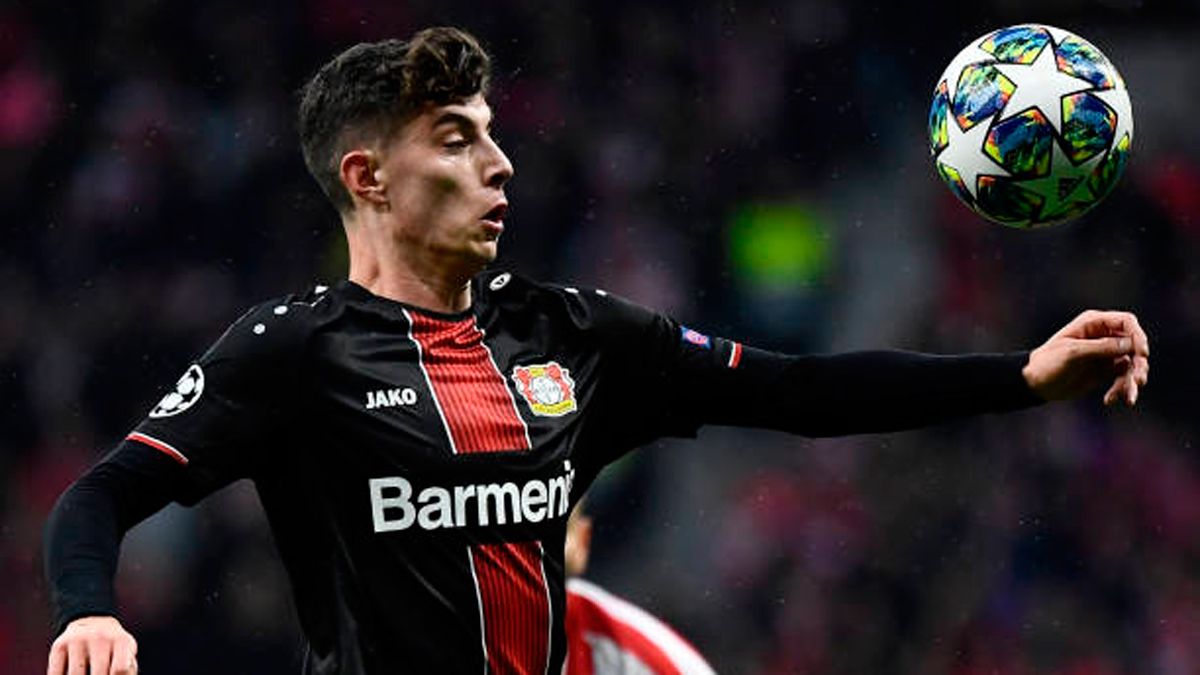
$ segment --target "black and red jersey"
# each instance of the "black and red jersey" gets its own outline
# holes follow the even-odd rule
[[[1036,402],[1019,373],[1024,354],[939,357],[890,352],[786,357],[695,332],[664,316],[595,290],[537,284],[505,273],[488,273],[473,281],[471,310],[442,315],[373,295],[350,281],[259,305],[238,320],[186,373],[122,445],[66,493],[51,518],[47,541],[47,564],[60,624],[87,613],[111,613],[111,571],[101,564],[126,528],[170,499],[188,504],[239,478],[254,481],[290,578],[307,643],[306,674],[377,675],[396,672],[559,673],[565,655],[563,545],[569,510],[606,463],[658,436],[694,434],[702,424],[754,425],[816,436],[913,427],[964,414],[1021,407]],[[114,513],[112,521],[81,527],[84,512]],[[112,496],[105,508],[82,504]]]

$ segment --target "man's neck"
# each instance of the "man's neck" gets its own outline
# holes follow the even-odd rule
[[[467,310],[471,305],[471,297],[469,280],[453,286],[441,284],[434,280],[413,277],[402,274],[369,274],[356,270],[352,267],[349,279],[375,295],[439,313],[453,314]]]
[[[364,232],[347,228],[350,259],[349,279],[376,295],[440,313],[457,313],[471,307],[470,274],[460,272],[436,260],[417,256],[394,241],[364,236]]]

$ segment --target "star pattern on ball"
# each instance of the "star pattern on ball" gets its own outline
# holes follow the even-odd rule
[[[941,79],[947,81],[947,92],[949,100],[953,101],[957,91],[960,73],[965,66],[976,63],[987,63],[995,60],[990,54],[976,47],[964,50],[956,55],[944,72]]]
[[[986,120],[976,124],[966,131],[962,131],[952,116],[948,121],[947,126],[949,143],[937,157],[937,161],[955,170],[959,174],[972,198],[977,198],[977,177],[983,175],[1011,176],[1009,172],[993,161],[981,149],[991,126]]]
[[[1041,110],[1056,132],[1062,133],[1062,96],[1094,88],[1089,81],[1061,72],[1058,68],[1053,44],[1047,44],[1034,62],[1028,65],[997,63],[993,66],[1014,83],[1016,87],[1005,107],[1001,120],[1034,106]]]
[[[1087,179],[1106,155],[1101,153],[1077,165],[1072,162],[1056,141],[1051,146],[1051,164],[1049,173],[1045,176],[1015,183],[1024,189],[1039,195],[1044,199],[1040,214],[1042,219],[1054,219],[1055,214],[1064,214],[1075,203],[1086,203],[1091,201],[1092,197],[1087,191]]]

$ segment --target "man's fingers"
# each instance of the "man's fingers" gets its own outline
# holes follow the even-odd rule
[[[1148,337],[1138,322],[1136,315],[1126,312],[1108,312],[1102,314],[1100,319],[1109,330],[1108,335],[1124,335],[1132,337],[1134,352],[1142,356],[1149,356],[1149,346]]]
[[[1133,370],[1137,382],[1140,386],[1144,386],[1148,383],[1149,364],[1147,358],[1139,355],[1134,357]]]
[[[134,675],[137,671],[136,657],[137,645],[133,637],[125,631],[116,618],[107,616],[89,616],[73,620],[51,647],[46,675]]]
[[[51,648],[47,670],[47,675],[64,675],[67,664],[67,651],[65,645],[61,642],[56,641]]]
[[[1120,397],[1123,384],[1119,381],[1115,381],[1109,388],[1104,395],[1103,402],[1105,406],[1112,406]]]
[[[1135,358],[1125,354],[1114,359],[1112,363],[1113,381],[1104,397],[1104,405],[1111,405],[1120,400],[1131,407],[1135,405],[1138,396],[1139,388]]]
[[[1129,315],[1134,331],[1130,334],[1134,339],[1135,352],[1143,357],[1148,357],[1150,353],[1149,341],[1148,336],[1144,330],[1140,325],[1135,315],[1131,314]]]
[[[1097,338],[1109,336],[1129,336],[1133,341],[1134,351],[1143,356],[1149,356],[1149,344],[1148,337],[1135,316],[1131,312],[1087,310],[1076,317],[1057,333],[1056,336],[1082,338]]]
[[[1094,322],[1096,312],[1093,310],[1088,310],[1081,313],[1069,322],[1061,329],[1055,333],[1053,337],[1087,337],[1086,331],[1086,327],[1089,323]]]
[[[1124,312],[1093,310],[1088,309],[1082,312],[1073,319],[1056,334],[1061,336],[1087,338],[1100,337],[1110,334],[1110,331],[1120,331],[1125,325],[1125,316],[1129,314]]]
[[[68,655],[68,664],[67,675],[88,675],[88,665],[86,645],[82,641],[76,640],[72,640],[68,645],[67,649]]]
[[[88,641],[88,664],[91,675],[107,675],[110,669],[112,652],[112,643],[105,639],[96,638]]]
[[[1106,406],[1112,405],[1118,401],[1127,399],[1127,391],[1130,381],[1129,376],[1132,364],[1132,358],[1127,355],[1121,355],[1112,360],[1111,372],[1113,377],[1112,382],[1105,394],[1103,401]]]
[[[107,675],[135,675],[137,672],[136,653],[136,646],[130,643],[126,643],[122,642],[117,644],[114,651],[110,670]]]
[[[1115,358],[1129,355],[1132,348],[1132,341],[1130,337],[1111,337],[1071,340],[1072,354],[1077,357],[1088,358],[1096,358],[1100,357]]]
[[[1106,406],[1110,406],[1122,401],[1128,405],[1133,405],[1137,397],[1136,385],[1132,384],[1127,374],[1123,374],[1116,377],[1106,392],[1103,401]]]
[[[1104,396],[1106,406],[1121,401],[1131,406],[1135,405],[1141,388],[1148,382],[1149,360],[1149,342],[1135,315],[1129,312],[1088,310],[1080,314],[1060,330],[1043,346],[1045,354],[1052,355],[1047,362],[1083,381],[1094,383],[1107,377],[1114,378]]]

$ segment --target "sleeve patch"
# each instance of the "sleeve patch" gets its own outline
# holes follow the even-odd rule
[[[203,371],[199,364],[192,364],[179,379],[171,392],[165,395],[149,414],[150,418],[161,418],[173,416],[185,411],[199,400],[204,390],[205,379]]]
[[[683,341],[706,349],[712,349],[712,342],[710,337],[699,332],[681,325],[680,327],[681,337]]]

